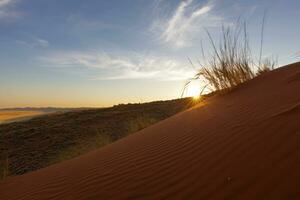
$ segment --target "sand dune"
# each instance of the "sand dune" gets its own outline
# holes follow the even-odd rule
[[[227,199],[300,199],[300,78],[300,62],[275,70],[270,73],[260,76],[242,85],[226,95],[213,97],[195,108],[186,111],[103,148],[72,160],[31,173],[16,177],[10,178],[0,183],[0,198],[12,200],[59,199]]]

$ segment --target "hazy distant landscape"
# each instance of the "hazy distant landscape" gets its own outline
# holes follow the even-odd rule
[[[52,107],[46,108],[32,108],[28,107],[30,108],[14,108],[0,109],[0,124],[4,124],[9,123],[21,121],[28,120],[35,117],[40,116],[47,114],[58,112],[64,112],[72,110],[74,110],[75,109],[67,108],[50,108]]]
[[[43,112],[33,111],[16,111],[8,110],[10,111],[4,110],[0,110],[0,124],[8,123],[12,122],[25,120],[37,116],[44,114]]]

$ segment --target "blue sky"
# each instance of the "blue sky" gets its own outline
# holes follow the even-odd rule
[[[200,59],[200,44],[203,40],[205,48],[207,39],[204,28],[209,29],[215,36],[219,33],[221,25],[232,25],[240,16],[249,23],[250,40],[254,50],[258,49],[260,29],[263,13],[267,10],[264,45],[264,55],[277,57],[279,65],[284,65],[299,60],[300,48],[300,28],[299,24],[300,14],[300,0],[255,0],[251,1],[239,0],[187,0],[183,1],[175,0],[74,0],[0,0],[0,107],[49,106],[75,107],[80,106],[107,106],[119,103],[134,102],[142,102],[154,100],[176,98],[180,96],[184,81],[195,73],[187,58],[194,60]]]

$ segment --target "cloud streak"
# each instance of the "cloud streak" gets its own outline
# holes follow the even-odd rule
[[[179,48],[191,45],[192,41],[199,35],[203,27],[214,27],[218,26],[222,23],[224,19],[216,14],[213,10],[215,7],[214,1],[209,1],[204,4],[196,4],[194,0],[185,0],[180,3],[175,10],[171,16],[171,17],[164,21],[165,15],[162,19],[158,19],[154,21],[152,28],[158,33],[159,39],[165,43],[170,44],[174,46]]]
[[[99,76],[90,77],[93,80],[109,80],[142,79],[153,79],[163,81],[184,80],[191,76],[194,72],[191,68],[184,66],[181,61],[174,59],[149,55],[133,53],[133,52],[123,55],[110,54],[102,52],[101,53],[89,52],[62,52],[41,58],[42,62],[48,65],[58,67],[79,67],[89,69],[99,70]],[[101,72],[106,75],[105,76],[101,75]]]
[[[101,20],[89,19],[84,18],[82,15],[78,14],[71,14],[66,18],[66,22],[79,29],[90,30],[90,29],[99,30],[121,30],[125,28],[125,26],[122,26],[117,24],[113,24],[107,23]]]
[[[17,18],[21,16],[21,13],[18,12],[13,10],[10,8],[15,2],[15,0],[0,0],[0,20],[7,19],[13,19]]]
[[[12,3],[12,0],[0,0],[0,8],[1,8],[8,5],[8,4]]]
[[[32,48],[46,48],[50,45],[48,41],[44,39],[36,37],[33,38],[29,41],[20,40],[16,40],[16,43],[22,45]]]

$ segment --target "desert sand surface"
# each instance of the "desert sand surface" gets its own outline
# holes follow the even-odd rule
[[[228,199],[300,199],[300,78],[300,63],[295,63],[275,70],[260,76],[238,87],[232,91],[224,95],[215,96],[193,108],[167,119],[105,147],[74,159],[23,175],[9,178],[0,183],[1,200],[82,199]]]

